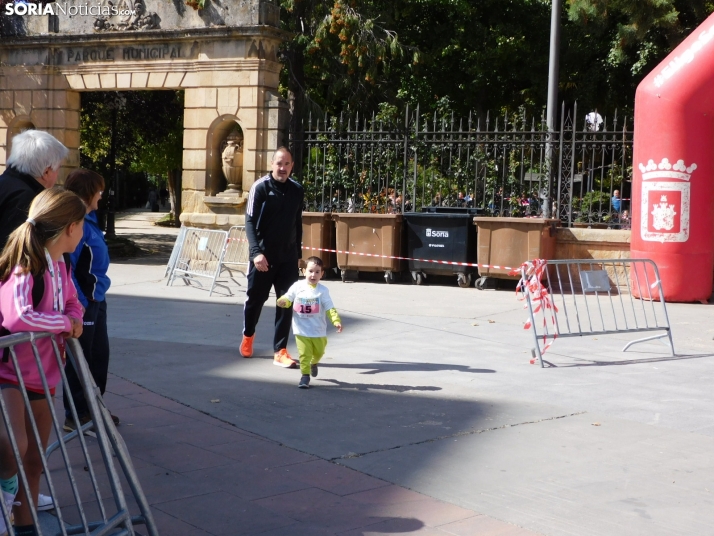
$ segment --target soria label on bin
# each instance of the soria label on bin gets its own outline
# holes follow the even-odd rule
[[[691,185],[689,181],[693,172],[697,169],[696,163],[686,167],[683,160],[678,160],[675,164],[671,164],[668,159],[664,158],[659,164],[655,164],[653,160],[649,160],[648,165],[640,164],[639,168],[643,176],[641,203],[641,226],[640,230],[642,239],[646,241],[667,242],[686,242],[689,238],[691,193]]]

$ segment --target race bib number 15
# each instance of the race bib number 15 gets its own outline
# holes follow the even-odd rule
[[[319,300],[301,300],[295,303],[293,308],[296,313],[301,314],[319,314],[320,310]]]

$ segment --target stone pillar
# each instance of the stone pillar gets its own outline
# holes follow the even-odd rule
[[[29,127],[50,133],[67,146],[70,152],[60,171],[59,178],[60,184],[70,170],[79,166],[80,122],[80,94],[71,90],[64,75],[52,72],[44,67],[5,67],[0,75],[0,170],[4,170],[6,161],[13,137]]]

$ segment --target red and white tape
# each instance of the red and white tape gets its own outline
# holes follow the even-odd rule
[[[533,305],[533,313],[534,319],[537,312],[542,312],[544,329],[547,325],[548,321],[546,310],[550,310],[550,319],[553,326],[553,340],[549,342],[545,329],[543,336],[543,342],[544,346],[541,351],[541,355],[545,353],[557,336],[557,326],[555,318],[555,314],[558,310],[549,293],[547,288],[542,283],[543,276],[547,265],[547,261],[543,259],[536,259],[524,263],[517,269],[512,270],[508,275],[516,275],[521,274],[521,278],[516,287],[516,293],[520,301],[526,301],[526,293],[530,295],[530,300]],[[530,318],[524,323],[524,329],[530,329],[532,326]],[[529,362],[535,365],[535,357]],[[526,302],[524,309],[529,307]]]
[[[514,268],[503,266],[463,262],[416,258],[359,252],[302,246],[302,250],[336,253],[369,257],[378,258],[394,259],[398,260],[426,262],[437,264],[484,268],[503,270],[513,271]],[[248,239],[233,238],[229,238],[228,241],[240,241],[244,242]]]

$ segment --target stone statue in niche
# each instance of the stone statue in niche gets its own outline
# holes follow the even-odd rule
[[[227,182],[227,187],[225,194],[241,196],[242,192],[243,152],[243,141],[241,137],[237,139],[229,139],[222,153],[222,169]]]
[[[108,17],[104,16],[96,17],[94,25],[94,30],[98,32],[103,31],[130,31],[160,29],[160,24],[161,20],[157,13],[153,12],[147,12],[145,2],[145,0],[120,0],[116,8],[119,13]],[[111,8],[111,3],[106,0],[105,1]]]

